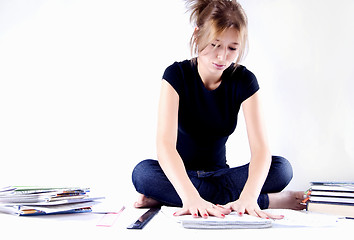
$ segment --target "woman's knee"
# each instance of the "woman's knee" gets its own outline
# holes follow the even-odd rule
[[[272,158],[272,162],[274,162],[279,166],[277,166],[280,170],[282,177],[282,178],[287,179],[290,181],[292,179],[293,175],[293,170],[291,164],[286,158],[279,156],[273,156]]]
[[[147,186],[151,185],[152,180],[155,178],[156,174],[155,172],[157,167],[159,167],[158,161],[149,159],[145,160],[144,160],[137,164],[133,170],[132,175],[132,181],[137,191],[144,194],[145,190]]]
[[[132,176],[133,183],[135,187],[137,192],[143,194],[147,197],[150,197],[166,205],[177,206],[182,206],[181,201],[177,193],[159,165],[158,161],[149,159],[143,161],[136,165],[133,171]]]
[[[286,158],[279,156],[272,156],[272,161],[271,170],[276,178],[277,180],[278,190],[280,191],[284,189],[290,182],[293,177],[293,171],[292,167],[290,163]]]

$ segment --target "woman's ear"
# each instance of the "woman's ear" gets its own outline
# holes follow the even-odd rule
[[[199,30],[199,27],[195,27],[194,32],[193,34],[195,38],[197,38]]]

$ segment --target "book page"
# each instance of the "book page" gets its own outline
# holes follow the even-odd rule
[[[339,218],[336,216],[324,214],[310,212],[304,211],[306,210],[299,211],[287,209],[267,209],[266,212],[277,215],[284,215],[284,219],[278,220],[273,220],[273,226],[282,227],[325,227],[336,226]]]

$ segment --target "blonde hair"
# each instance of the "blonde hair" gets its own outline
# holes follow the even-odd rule
[[[191,13],[190,20],[192,24],[195,24],[196,28],[190,40],[191,50],[192,55],[200,52],[211,42],[226,30],[232,28],[239,32],[240,44],[239,53],[235,63],[235,68],[241,60],[245,57],[248,46],[248,32],[247,28],[248,22],[245,12],[239,3],[235,0],[186,0],[186,7]]]

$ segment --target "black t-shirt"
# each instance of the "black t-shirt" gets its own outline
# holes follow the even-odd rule
[[[229,167],[226,162],[226,151],[225,144],[230,134],[234,132],[237,122],[237,116],[242,102],[258,91],[259,87],[257,80],[253,73],[248,70],[243,66],[238,66],[236,70],[231,66],[223,72],[220,85],[214,90],[209,90],[204,86],[197,69],[197,61],[194,59],[181,62],[176,62],[167,68],[162,76],[175,90],[179,96],[178,128],[177,143],[177,150],[185,164],[186,169],[193,170],[214,171],[220,169]]]

